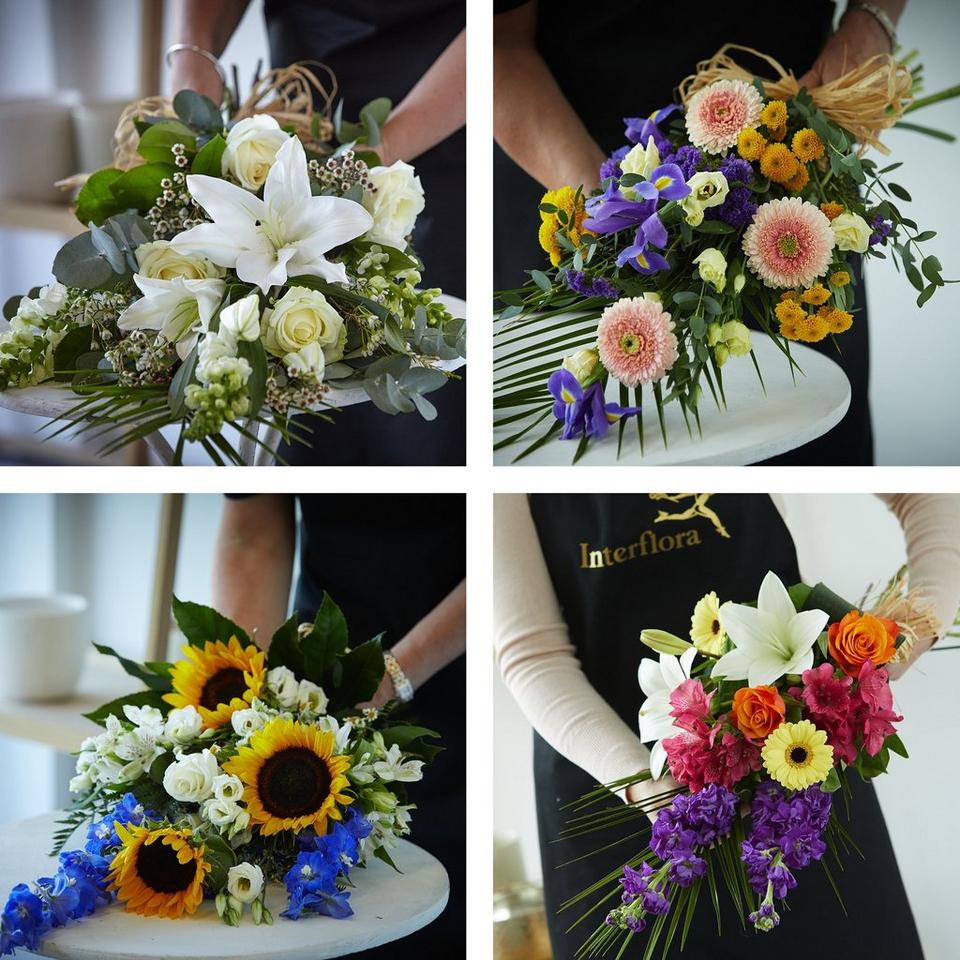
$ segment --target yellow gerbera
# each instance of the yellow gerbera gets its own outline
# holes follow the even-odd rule
[[[827,302],[830,296],[830,292],[824,288],[822,284],[818,283],[803,292],[800,297],[801,301],[809,304],[819,306]]]
[[[787,120],[787,105],[783,100],[775,99],[768,102],[763,108],[760,114],[760,120],[767,128],[772,130],[784,126]]]
[[[841,287],[848,285],[850,283],[851,279],[849,272],[845,270],[840,270],[831,274],[829,278],[829,282],[832,286]]]
[[[117,824],[115,828],[123,846],[112,860],[107,878],[109,889],[116,892],[118,900],[126,904],[126,910],[145,916],[157,916],[175,919],[186,913],[193,914],[203,900],[203,883],[212,866],[205,860],[205,846],[192,839],[192,830],[169,828],[152,829],[142,826]]]
[[[786,145],[774,143],[770,145],[765,149],[761,158],[761,171],[764,176],[777,183],[785,184],[798,173],[799,162]]]
[[[826,743],[826,733],[818,729],[807,719],[795,723],[783,722],[765,741],[761,753],[764,766],[772,778],[790,790],[799,790],[826,779],[833,765],[833,748]]]
[[[163,695],[163,700],[175,707],[194,706],[201,715],[205,729],[221,727],[229,722],[233,713],[247,707],[262,691],[266,676],[265,653],[253,645],[242,646],[236,637],[231,637],[228,643],[207,641],[203,648],[191,645],[181,648],[188,659],[175,663],[170,674],[174,692]]]
[[[555,190],[546,191],[540,203],[552,205],[565,213],[567,220],[566,224],[561,223],[557,213],[540,212],[542,222],[539,230],[538,237],[541,246],[549,255],[552,266],[557,266],[562,258],[563,252],[556,238],[557,231],[563,231],[574,246],[579,247],[584,234],[591,233],[583,229],[582,224],[586,214],[584,196],[577,197],[577,191],[568,185]]]
[[[253,735],[248,746],[241,747],[237,755],[223,765],[225,772],[239,777],[245,786],[243,800],[254,824],[259,826],[263,835],[269,836],[284,830],[300,831],[312,826],[319,834],[325,833],[328,819],[341,820],[341,812],[337,805],[346,806],[354,799],[340,792],[348,786],[346,772],[350,766],[349,757],[335,754],[334,735],[317,727],[278,717]]]
[[[744,130],[739,134],[737,144],[737,149],[740,156],[744,159],[750,161],[758,161],[767,145],[767,140],[755,129],[749,128]]]
[[[703,654],[718,657],[724,654],[726,647],[726,635],[722,627],[719,614],[720,604],[717,594],[711,591],[698,601],[694,609],[691,619],[690,637],[695,647]]]
[[[793,151],[801,161],[806,162],[818,159],[824,154],[824,147],[817,134],[811,128],[803,128],[794,135],[791,142]]]

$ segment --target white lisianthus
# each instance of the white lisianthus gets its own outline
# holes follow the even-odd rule
[[[177,278],[196,280],[201,279],[222,278],[225,274],[224,269],[214,264],[203,256],[188,254],[176,249],[166,240],[157,240],[141,244],[136,249],[135,254],[140,274],[152,279],[171,280]]]
[[[727,262],[722,252],[718,248],[710,247],[702,251],[693,261],[698,267],[701,278],[707,283],[711,284],[718,293],[722,293],[726,285],[726,276]]]
[[[304,287],[293,286],[276,302],[273,308],[265,311],[263,321],[263,339],[266,350],[273,355],[285,359],[289,353],[299,354],[308,345],[315,344],[322,348],[325,360],[332,363],[342,358],[346,336],[346,328],[343,318],[320,292]]]
[[[701,171],[693,175],[687,182],[691,190],[690,194],[680,200],[681,207],[686,215],[686,222],[692,226],[698,226],[704,219],[704,210],[722,204],[729,193],[729,186],[726,177],[720,171]]]
[[[213,784],[213,794],[216,799],[237,802],[243,797],[244,786],[241,780],[236,776],[229,774],[222,774],[216,778]]]
[[[373,224],[365,235],[365,239],[403,250],[407,246],[406,239],[413,231],[417,218],[425,206],[424,192],[419,177],[415,175],[414,167],[399,160],[389,167],[380,166],[369,170],[369,177],[376,190],[364,195],[363,204],[373,218]]]
[[[242,809],[235,801],[231,800],[213,797],[204,801],[202,805],[202,816],[221,831],[225,828],[230,827],[235,821]]]
[[[422,779],[422,771],[423,761],[415,760],[403,761],[399,745],[393,744],[387,752],[385,759],[374,762],[372,766],[375,773],[385,782],[397,781],[404,782],[415,782]]]
[[[299,696],[299,683],[294,673],[287,667],[279,666],[268,671],[266,679],[267,688],[272,692],[281,706],[288,710],[297,707]]]
[[[192,704],[185,707],[172,709],[167,716],[164,728],[164,736],[175,744],[184,746],[199,737],[203,729],[202,717]]]
[[[326,361],[320,345],[316,343],[306,345],[297,352],[290,352],[283,356],[284,367],[291,378],[306,379],[311,379],[318,383],[322,383],[325,371]]]
[[[599,363],[599,354],[597,350],[592,348],[584,348],[572,355],[565,357],[562,363],[562,368],[572,373],[581,385],[586,383],[596,370]]]
[[[830,223],[836,241],[836,245],[839,250],[863,253],[868,249],[872,229],[865,219],[856,213],[844,212],[833,219]]]
[[[219,314],[220,332],[228,334],[237,341],[241,340],[253,342],[261,336],[260,313],[260,297],[256,294],[251,294],[222,309]]]
[[[325,714],[328,703],[328,698],[322,688],[309,680],[301,679],[298,688],[298,709],[303,712],[309,712],[315,714]]]
[[[231,724],[235,733],[241,738],[241,742],[245,742],[254,733],[267,724],[268,716],[255,709],[249,708],[233,712],[231,719]]]
[[[264,878],[261,868],[257,865],[245,861],[230,868],[228,872],[227,888],[230,895],[242,903],[250,903],[259,897],[264,885]]]
[[[167,767],[163,780],[164,789],[172,798],[181,802],[199,803],[211,797],[214,782],[221,773],[216,758],[208,748],[200,753],[183,755]]]
[[[239,121],[228,131],[221,161],[222,175],[232,174],[244,188],[256,192],[262,187],[281,147],[291,136],[283,130],[275,118],[268,114],[259,114]]]

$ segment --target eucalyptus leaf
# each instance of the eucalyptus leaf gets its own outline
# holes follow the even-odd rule
[[[173,107],[179,118],[190,127],[202,131],[220,132],[223,128],[223,121],[220,109],[210,98],[191,90],[182,90],[175,95],[173,102]]]

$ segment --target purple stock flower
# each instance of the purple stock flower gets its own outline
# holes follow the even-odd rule
[[[639,413],[640,407],[623,407],[615,403],[604,403],[603,385],[597,380],[585,390],[574,375],[566,369],[560,369],[551,374],[547,384],[548,390],[554,398],[553,413],[556,419],[564,423],[561,439],[574,439],[584,434],[588,437],[600,439],[608,432],[610,424],[623,417]]]
[[[749,162],[736,156],[731,155],[725,158],[721,163],[719,169],[726,179],[731,185],[735,180],[749,187],[753,176],[753,171]]]
[[[732,187],[722,205],[707,209],[705,213],[707,219],[721,220],[737,228],[744,226],[752,221],[758,207],[752,200],[753,195],[750,189],[746,187]]]
[[[892,229],[892,221],[886,220],[879,214],[873,218],[870,224],[873,230],[868,242],[870,247],[880,244],[884,244]]]
[[[702,153],[698,148],[691,146],[680,146],[675,153],[666,155],[663,159],[665,163],[672,163],[677,165],[681,170],[686,180],[688,180],[695,174],[702,159]]]
[[[649,889],[642,894],[642,907],[647,913],[656,915],[669,913],[671,903],[660,891]]]
[[[737,798],[733,792],[717,784],[710,784],[700,791],[689,796],[684,813],[687,825],[696,832],[696,842],[700,845],[708,845],[718,838],[727,834],[731,830],[737,807]]]
[[[565,279],[569,289],[585,297],[600,297],[606,299],[617,299],[620,290],[604,277],[589,278],[584,272],[568,269],[565,274]]]
[[[780,919],[772,903],[766,901],[761,904],[759,909],[750,913],[748,918],[758,932],[768,932],[779,925]]]
[[[624,865],[623,874],[620,879],[624,892],[624,896],[628,896],[632,899],[642,895],[647,889],[648,881],[655,871],[645,862],[640,864],[640,870],[633,869],[628,865]]]
[[[668,875],[670,881],[676,883],[682,887],[689,887],[696,880],[705,875],[706,871],[706,861],[691,851],[681,856],[675,856],[671,860]]]

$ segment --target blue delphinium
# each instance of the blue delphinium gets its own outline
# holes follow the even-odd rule
[[[132,793],[126,793],[109,813],[100,820],[92,823],[88,828],[85,848],[88,853],[101,856],[107,849],[121,845],[116,830],[116,825],[138,825],[146,818],[154,818],[153,814],[145,810]]]

